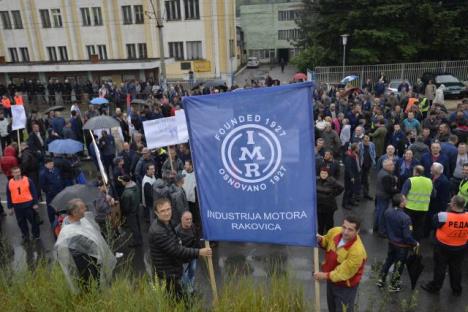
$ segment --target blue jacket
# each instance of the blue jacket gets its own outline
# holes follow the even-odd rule
[[[447,206],[450,200],[450,186],[449,179],[445,175],[441,175],[440,177],[433,181],[434,194],[430,202],[429,211],[432,213],[437,213],[441,211],[447,211]]]
[[[384,228],[383,230],[390,242],[394,243],[398,245],[407,245],[408,247],[417,245],[417,241],[413,238],[412,231],[412,222],[410,217],[406,214],[402,208],[393,207],[386,210],[384,214]]]
[[[65,186],[59,171],[56,167],[51,170],[44,168],[40,173],[40,184],[42,189],[46,195],[47,202],[52,201],[55,196],[64,189]]]
[[[62,117],[54,117],[51,122],[51,126],[53,130],[61,136],[62,136],[63,132],[63,128],[65,127],[65,119]]]
[[[420,163],[424,167],[425,171],[425,176],[430,178],[431,177],[430,170],[431,167],[434,162],[432,159],[432,155],[430,152],[422,155]],[[441,152],[439,157],[437,161],[435,162],[441,163],[444,167],[444,175],[448,177],[449,179],[451,176],[450,167],[450,163],[448,158],[445,154]]]
[[[441,153],[445,154],[448,158],[450,166],[449,170],[450,170],[451,175],[452,174],[456,166],[458,151],[457,147],[455,145],[445,142],[443,142],[439,145],[441,145]],[[445,167],[444,170],[446,170]]]
[[[413,170],[415,166],[419,165],[419,163],[417,160],[413,159],[409,167],[402,166],[404,162],[405,162],[403,158],[400,158],[395,165],[395,174],[398,176],[400,184],[401,185],[409,178],[413,176]]]
[[[374,143],[370,142],[369,143],[369,153],[372,161],[372,165],[375,165],[376,163],[376,154],[375,147]],[[362,141],[358,143],[360,154],[359,152],[360,161],[361,165],[363,163],[364,153],[363,154],[364,149],[364,145]]]
[[[13,204],[11,201],[11,193],[9,187],[9,180],[6,186],[7,205],[8,209],[19,208],[23,208],[30,207],[34,205],[38,204],[38,200],[37,191],[34,184],[30,178],[28,178],[30,190],[33,200],[31,201],[19,204]]]

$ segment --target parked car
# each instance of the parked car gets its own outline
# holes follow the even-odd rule
[[[258,68],[260,63],[257,57],[249,57],[247,63],[247,68]]]
[[[399,94],[401,90],[400,91],[398,90],[401,84],[404,83],[408,84],[408,91],[411,90],[412,90],[412,86],[410,82],[407,80],[398,79],[394,79],[390,81],[386,89],[385,94],[388,95],[392,93],[396,95],[397,94]]]
[[[426,86],[431,79],[437,88],[442,84],[445,86],[444,95],[445,98],[451,97],[462,98],[467,95],[467,91],[465,85],[457,78],[451,74],[447,73],[435,74],[429,73],[425,73],[421,79]]]

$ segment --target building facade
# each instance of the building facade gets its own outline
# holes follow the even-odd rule
[[[262,63],[270,63],[279,62],[282,58],[286,63],[299,51],[294,46],[292,42],[300,37],[300,30],[295,21],[300,17],[303,6],[302,1],[293,1],[285,3],[276,3],[249,5],[240,5],[240,25],[244,33],[245,47],[248,57],[257,57]]]
[[[167,79],[171,81],[188,79],[190,70],[194,73],[195,79],[219,78],[229,81],[237,67],[235,15],[235,1],[229,0],[46,0],[1,0],[0,5],[0,83],[22,79],[38,79],[44,82],[50,79],[97,80],[110,80],[117,82],[132,79],[145,80],[149,79],[158,80],[161,64],[156,14],[158,1],[162,12],[163,37]]]

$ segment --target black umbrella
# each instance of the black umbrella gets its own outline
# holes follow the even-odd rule
[[[414,290],[416,286],[417,281],[422,272],[424,268],[424,266],[422,263],[422,256],[419,252],[419,250],[417,250],[414,252],[407,258],[406,263],[407,268],[409,275],[411,283],[412,290]]]
[[[95,186],[79,184],[75,184],[67,187],[58,194],[54,198],[50,205],[58,212],[66,210],[68,202],[73,199],[81,199],[88,207],[88,209],[91,209],[92,204],[95,199],[99,196],[99,189]]]
[[[61,111],[65,110],[65,107],[61,105],[56,105],[58,106],[54,106],[50,107],[44,111],[44,113],[48,113],[52,111]]]
[[[225,86],[225,81],[221,80],[213,80],[203,83],[203,85],[208,88],[214,87],[212,88],[218,88],[227,89],[226,84]]]
[[[92,118],[87,121],[83,127],[83,129],[87,130],[104,129],[112,128],[116,127],[120,127],[120,123],[115,119],[111,117],[104,115],[100,115],[102,116],[97,116]]]

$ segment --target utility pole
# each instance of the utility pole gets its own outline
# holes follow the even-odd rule
[[[160,0],[152,0],[150,2],[152,7],[153,13],[156,19],[156,26],[158,34],[159,47],[160,61],[160,85],[165,88],[166,82],[166,72],[165,59],[164,48],[163,29],[164,25],[163,24],[163,19],[161,13],[161,5]],[[153,1],[157,4],[154,5]]]

